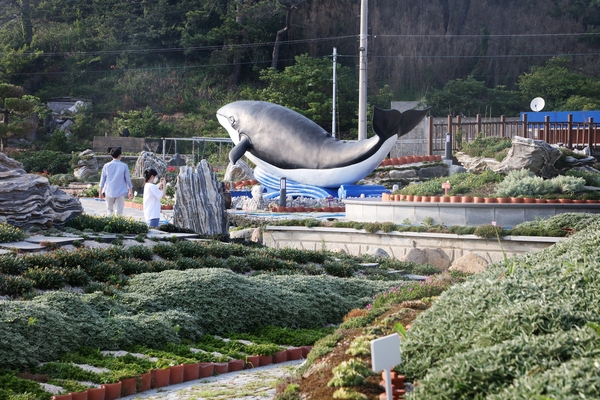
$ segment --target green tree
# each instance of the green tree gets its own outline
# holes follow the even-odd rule
[[[329,132],[331,131],[332,119],[332,87],[333,63],[327,58],[312,58],[305,54],[295,57],[296,63],[280,71],[271,68],[261,71],[260,79],[268,85],[262,89],[247,89],[241,92],[241,97],[272,102],[291,109],[309,118]],[[336,106],[338,113],[339,131],[347,136],[354,125],[357,108],[357,83],[356,74],[348,68],[337,65],[337,84],[338,92]]]
[[[118,111],[119,117],[114,118],[115,125],[119,133],[126,127],[129,131],[130,136],[142,138],[145,137],[165,137],[169,136],[171,129],[167,125],[161,124],[161,120],[156,116],[150,107],[147,107],[141,111],[136,110],[127,112]]]
[[[37,119],[43,119],[49,111],[45,106],[41,104],[39,99],[33,96],[25,95],[22,87],[9,84],[0,84],[0,151],[4,150],[4,140],[11,137],[17,137],[36,129],[37,125],[33,114],[37,114]]]
[[[494,88],[488,88],[483,81],[479,81],[472,77],[468,77],[466,80],[458,79],[447,82],[442,90],[435,90],[426,99],[427,104],[432,106],[432,115],[455,115],[462,114],[468,116],[473,116],[480,114],[505,115],[510,116],[518,114],[522,109],[523,104],[518,92],[509,90],[502,86],[498,86]]]

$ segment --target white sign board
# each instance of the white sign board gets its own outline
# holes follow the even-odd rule
[[[376,339],[371,342],[372,370],[376,372],[383,370],[390,370],[401,363],[400,338],[398,334],[394,334]]]

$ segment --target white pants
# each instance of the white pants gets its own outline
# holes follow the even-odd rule
[[[124,196],[119,196],[121,197],[106,197],[106,203],[107,207],[108,215],[123,215],[124,205]]]

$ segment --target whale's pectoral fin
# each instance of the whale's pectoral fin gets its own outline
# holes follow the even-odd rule
[[[403,118],[403,114],[399,110],[391,109],[387,110],[376,107],[374,107],[374,112],[372,122],[372,126],[375,133],[380,137],[385,140],[397,133],[398,129],[400,126]]]
[[[244,155],[246,151],[252,148],[252,145],[250,141],[247,136],[242,136],[239,142],[232,149],[229,154],[229,159],[232,164],[234,164]]]
[[[418,110],[412,109],[404,112],[400,128],[398,135],[401,136],[409,132],[417,126],[426,115],[428,111],[429,111],[431,107],[423,110]]]

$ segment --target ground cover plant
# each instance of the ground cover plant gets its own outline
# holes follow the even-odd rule
[[[597,255],[599,222],[595,220],[573,236],[540,252],[527,254],[489,266],[486,271],[450,288],[442,294],[432,307],[414,321],[402,345],[403,363],[397,369],[409,379],[420,382],[410,398],[421,399],[492,398],[583,398],[589,393],[597,394],[597,366],[600,362],[600,339],[598,328],[600,311],[597,298],[600,269]],[[558,372],[568,370],[575,381],[563,386],[565,379]],[[573,216],[564,214],[565,221]]]

